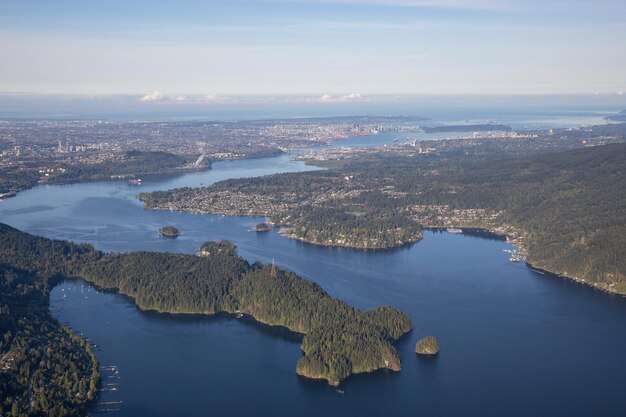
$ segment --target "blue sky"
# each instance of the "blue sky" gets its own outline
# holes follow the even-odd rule
[[[290,96],[302,101],[357,101],[388,94],[574,94],[585,93],[622,94],[626,87],[626,1],[605,0],[587,1],[441,0],[274,0],[180,1],[57,0],[53,1],[0,0],[0,92],[13,93],[105,95],[126,93],[147,101],[227,102],[231,96],[264,95]]]

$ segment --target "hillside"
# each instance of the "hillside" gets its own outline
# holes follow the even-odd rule
[[[626,293],[626,221],[626,144],[617,143],[571,150],[511,157],[466,157],[448,154],[425,155],[407,151],[362,153],[326,171],[274,175],[265,177],[226,181],[198,189],[180,189],[141,195],[148,208],[192,211],[196,212],[269,216],[274,224],[283,225],[287,236],[316,244],[362,248],[387,248],[421,240],[421,227],[472,227],[485,228],[507,236],[520,246],[532,265],[551,272],[580,280],[608,291]]]
[[[100,378],[98,362],[88,342],[54,319],[48,309],[49,284],[46,279],[30,272],[4,263],[0,261],[0,415],[20,416],[24,415],[73,416],[85,415],[89,405],[97,396]]]

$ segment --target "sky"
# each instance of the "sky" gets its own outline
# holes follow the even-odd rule
[[[275,96],[298,102],[360,102],[383,96],[406,95],[453,95],[624,94],[626,83],[626,1],[608,0],[438,0],[167,0],[58,0],[52,1],[0,0],[0,94],[108,96],[126,95],[144,103],[225,103],[237,96]]]

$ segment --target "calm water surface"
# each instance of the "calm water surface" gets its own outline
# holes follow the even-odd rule
[[[183,317],[141,312],[124,296],[99,292],[81,281],[67,281],[56,287],[50,296],[53,315],[100,346],[97,354],[103,366],[116,366],[119,374],[104,372],[104,390],[95,411],[108,409],[113,416],[240,416],[244,415],[293,416],[345,415],[356,416],[626,416],[626,301],[559,278],[534,273],[523,265],[510,263],[502,250],[511,247],[505,242],[461,235],[428,232],[421,243],[393,251],[370,252],[316,247],[284,238],[275,232],[260,234],[248,232],[261,218],[196,215],[185,213],[146,211],[134,197],[140,191],[206,184],[222,179],[310,169],[285,157],[216,163],[211,171],[175,177],[153,178],[140,188],[118,182],[36,187],[0,204],[0,220],[37,235],[90,243],[105,251],[149,250],[195,253],[204,240],[231,239],[247,259],[268,262],[274,257],[278,265],[319,283],[332,295],[364,309],[387,303],[406,312],[413,320],[414,330],[397,344],[403,368],[400,373],[383,371],[351,378],[342,385],[343,395],[323,383],[297,378],[294,367],[301,354],[298,340],[256,324],[227,317]],[[413,351],[415,340],[428,334],[437,335],[443,350],[435,359],[419,358]],[[184,234],[176,240],[159,238],[157,230],[168,223],[177,226]]]

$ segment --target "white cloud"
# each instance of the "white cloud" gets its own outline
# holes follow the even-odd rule
[[[141,101],[158,101],[162,99],[163,97],[162,93],[159,91],[154,91],[153,93],[144,95],[140,100]]]
[[[182,104],[215,104],[232,103],[237,101],[237,99],[233,97],[224,96],[212,93],[204,95],[198,94],[186,94],[168,95],[164,94],[159,91],[156,91],[150,94],[147,94],[141,97],[139,101],[148,102],[175,103]]]
[[[224,100],[223,98],[218,95],[214,93],[210,93],[212,94],[208,94],[204,97],[204,101],[211,102],[219,102]]]
[[[357,92],[351,93],[339,96],[334,96],[327,94],[320,96],[316,101],[326,103],[333,102],[344,102],[357,100],[361,98],[361,94]]]
[[[340,101],[346,101],[357,100],[361,98],[361,94],[357,92],[352,93],[348,94],[342,96],[337,99]]]

